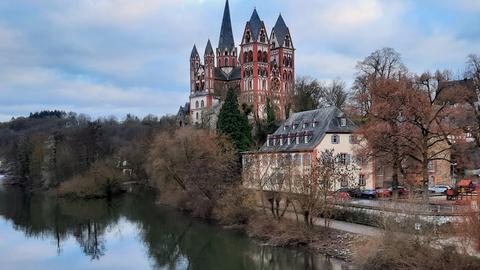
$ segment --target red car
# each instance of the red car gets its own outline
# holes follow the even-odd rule
[[[409,192],[409,191],[406,187],[402,186],[398,186],[397,188],[398,192],[398,195],[401,196],[408,196]],[[392,187],[388,188],[390,192],[391,196],[393,192],[392,191]]]
[[[392,195],[392,191],[388,188],[377,188],[376,191],[376,196],[379,197],[390,197]]]

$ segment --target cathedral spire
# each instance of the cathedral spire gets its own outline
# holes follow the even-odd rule
[[[254,8],[254,10],[248,23],[251,31],[252,32],[253,40],[257,40],[259,34],[263,23],[258,14],[256,8]]]
[[[273,33],[275,33],[278,43],[279,46],[283,46],[283,45],[285,41],[286,37],[290,35],[289,29],[286,24],[281,14],[280,14],[275,25],[272,30]]]
[[[191,53],[191,57],[190,57],[191,59],[199,57],[199,55],[195,44],[194,46]]]
[[[223,16],[221,29],[219,41],[218,50],[223,51],[226,49],[229,51],[233,50],[235,46],[232,29],[231,20],[230,15],[229,4],[228,0],[226,2]]]
[[[205,51],[205,55],[214,55],[214,52],[209,38],[208,40]]]

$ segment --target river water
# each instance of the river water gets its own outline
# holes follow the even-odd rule
[[[46,196],[27,196],[20,192],[0,187],[0,269],[12,270],[93,269],[204,269],[208,270],[212,269],[317,269],[322,270],[347,269],[342,263],[319,256],[312,255],[299,250],[276,248],[261,245],[242,234],[224,230],[218,226],[195,219],[171,209],[155,205],[155,196],[150,192],[144,192],[140,195],[130,194],[110,201],[104,200],[93,200],[89,201],[77,200],[56,199]]]

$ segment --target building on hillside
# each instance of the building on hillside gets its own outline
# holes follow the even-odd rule
[[[294,167],[303,174],[309,172],[321,153],[327,150],[333,150],[338,162],[343,165],[351,167],[355,170],[349,170],[349,176],[334,185],[334,190],[344,187],[359,187],[363,189],[374,189],[376,185],[372,172],[372,163],[363,161],[355,157],[354,151],[357,144],[355,133],[357,126],[341,111],[335,107],[327,107],[319,109],[292,114],[274,133],[268,136],[267,141],[259,151],[243,153],[243,162],[244,174],[254,178],[266,175],[280,175],[279,170],[285,170],[279,166],[274,166],[286,158],[293,161]],[[247,171],[256,166],[250,166],[253,160],[259,160],[260,168],[255,168],[258,172]],[[270,169],[265,168],[271,164]],[[246,183],[251,181],[243,181]]]
[[[295,51],[289,29],[281,15],[279,17],[269,36],[265,25],[255,9],[250,19],[245,26],[240,45],[240,53],[234,41],[228,0],[225,5],[218,45],[215,51],[209,39],[207,43],[203,58],[203,63],[195,44],[190,55],[190,72],[189,123],[194,124],[202,124],[203,114],[220,103],[228,89],[235,89],[239,97],[239,103],[251,106],[254,119],[266,119],[266,104],[269,99],[277,114],[277,119],[284,120],[286,115],[287,97],[293,90],[295,71]]]

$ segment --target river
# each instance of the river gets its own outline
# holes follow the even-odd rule
[[[160,207],[155,204],[155,195],[151,192],[144,192],[140,195],[129,194],[112,200],[78,200],[56,199],[44,195],[27,196],[18,191],[0,187],[0,268],[9,270],[96,269],[170,269],[233,269],[237,270],[266,269],[317,269],[321,270],[346,269],[343,263],[320,256],[307,253],[300,250],[277,248],[262,245],[240,233],[225,230],[216,225],[192,218],[187,215],[166,207]]]

